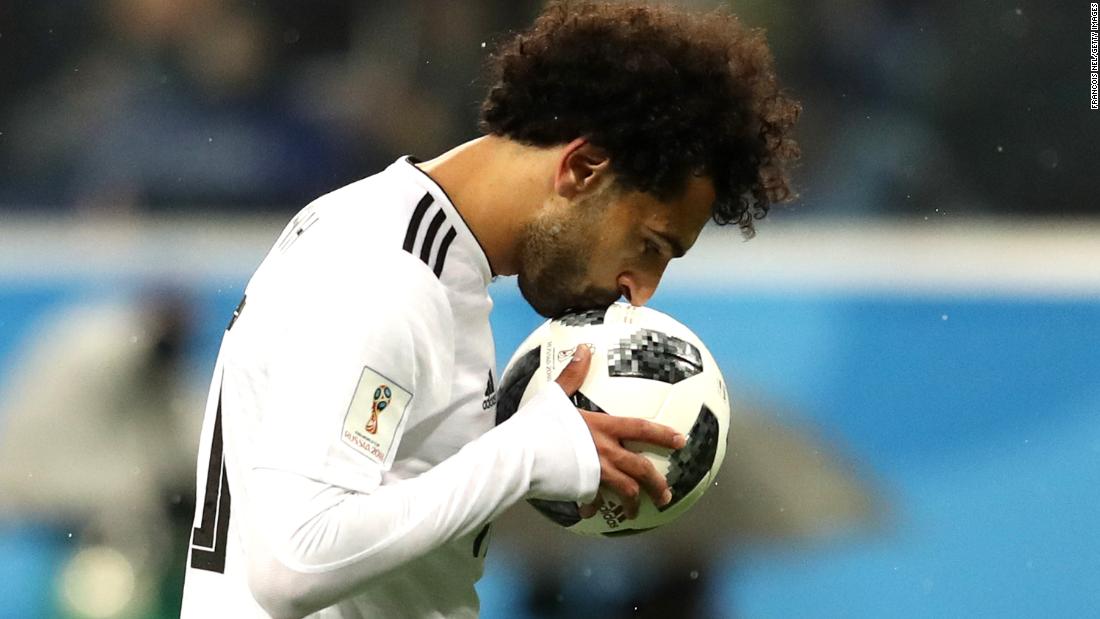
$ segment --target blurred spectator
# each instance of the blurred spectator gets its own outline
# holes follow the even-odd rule
[[[201,403],[190,400],[181,379],[183,347],[191,336],[187,302],[175,292],[161,292],[134,304],[110,302],[76,306],[48,319],[7,384],[0,441],[0,523],[50,527],[90,553],[78,552],[60,581],[62,606],[85,615],[112,599],[118,608],[101,616],[150,615],[162,595],[178,605],[180,574],[161,592],[162,579],[182,566],[191,513],[194,468],[193,443],[197,440]],[[39,588],[6,584],[23,595],[43,595]],[[104,580],[86,591],[99,572]],[[17,555],[3,561],[20,561]]]
[[[526,25],[541,3],[535,0],[462,3],[446,1],[356,3],[348,0],[250,2],[201,0],[110,0],[94,3],[41,3],[17,0],[0,8],[0,210],[92,208],[114,210],[293,210],[325,191],[369,174],[405,152],[427,157],[473,135],[481,95],[480,64],[498,35]],[[794,206],[795,216],[887,214],[913,217],[987,213],[1064,214],[1097,212],[1089,180],[1100,155],[1100,127],[1087,117],[1087,65],[1078,59],[1087,40],[1087,14],[1064,7],[1041,9],[1015,2],[910,4],[887,0],[797,3],[729,2],[749,23],[766,28],[784,78],[804,103],[802,196],[806,209]],[[724,3],[713,0],[681,0],[701,10]]]
[[[209,1],[113,0],[81,6],[97,7],[98,13],[74,17],[87,20],[101,33],[95,43],[71,49],[55,73],[34,84],[10,103],[10,126],[3,143],[8,173],[0,198],[18,208],[72,204],[97,211],[215,206],[220,209],[246,207],[266,209],[305,202],[341,182],[341,163],[330,135],[292,108],[283,70],[275,62],[280,39],[266,13],[258,6]],[[11,10],[18,16],[39,10],[36,4]]]

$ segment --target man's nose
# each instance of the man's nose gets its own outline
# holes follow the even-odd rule
[[[635,273],[622,273],[618,279],[619,289],[622,295],[634,306],[641,306],[646,304],[654,294],[660,279],[659,277],[648,277],[640,276]]]

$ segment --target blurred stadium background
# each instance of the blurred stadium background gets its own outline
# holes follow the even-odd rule
[[[517,506],[493,535],[481,589],[484,617],[977,617],[1094,616],[1100,608],[1100,217],[1100,115],[1088,109],[1088,3],[746,0],[728,5],[747,22],[767,29],[783,81],[804,103],[799,203],[774,212],[747,244],[732,230],[708,229],[697,250],[671,268],[653,304],[695,328],[720,361],[742,415],[718,488],[670,530],[625,540],[575,540]],[[251,273],[291,214],[317,195],[379,170],[402,153],[428,158],[474,135],[481,62],[496,36],[529,23],[541,4],[532,1],[418,2],[152,0],[18,1],[0,3],[0,617],[169,617],[178,612],[185,541],[191,525],[196,434],[220,335]],[[537,321],[509,280],[493,284],[499,367]]]

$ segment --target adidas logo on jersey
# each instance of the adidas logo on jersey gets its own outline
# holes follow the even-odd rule
[[[483,401],[482,406],[483,410],[487,410],[495,406],[497,402],[497,395],[492,375],[491,369],[488,373],[488,379],[485,391],[485,398]]]

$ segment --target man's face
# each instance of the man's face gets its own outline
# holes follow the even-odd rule
[[[668,262],[691,247],[710,215],[715,193],[711,180],[701,177],[690,177],[683,194],[664,202],[648,194],[617,191],[607,182],[601,188],[569,200],[558,197],[523,229],[520,247],[518,279],[521,292],[538,314],[555,319],[569,311],[606,307],[622,296],[635,305],[645,304],[655,291]]]

